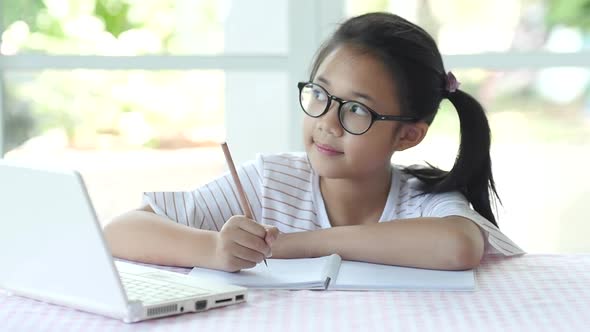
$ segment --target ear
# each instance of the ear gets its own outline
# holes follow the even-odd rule
[[[402,151],[415,146],[419,144],[424,138],[429,128],[428,124],[422,121],[414,123],[401,123],[398,128],[396,136],[394,140],[394,147],[396,151]]]

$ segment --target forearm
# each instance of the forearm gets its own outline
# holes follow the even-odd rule
[[[478,228],[471,221],[458,217],[448,217],[446,218],[424,218],[410,219],[364,225],[346,226],[335,227],[316,231],[287,234],[282,234],[273,249],[273,258],[317,257],[337,253],[344,259],[384,264],[436,269],[455,270],[466,269],[474,267],[478,264],[483,254],[483,238]]]
[[[176,266],[183,266],[187,267],[198,266],[215,268],[214,256],[216,232],[195,229],[175,223],[153,213],[142,211],[131,211],[115,218],[106,225],[104,232],[107,243],[113,255],[120,258],[147,263]]]

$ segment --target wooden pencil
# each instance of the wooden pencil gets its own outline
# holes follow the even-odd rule
[[[248,200],[243,188],[235,167],[229,148],[226,142],[222,142],[221,146],[225,156],[226,161],[235,185],[237,189],[240,203],[242,210],[247,218],[254,220],[253,214]],[[265,258],[264,260],[265,265],[268,266]]]

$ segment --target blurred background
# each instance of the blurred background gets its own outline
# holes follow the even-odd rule
[[[343,19],[370,11],[391,11],[425,28],[437,40],[448,70],[452,70],[461,82],[461,88],[477,97],[487,110],[493,133],[492,158],[497,187],[504,204],[498,207],[500,228],[529,252],[590,252],[590,173],[586,170],[590,157],[590,0],[329,0],[323,1],[305,0],[0,0],[0,125],[0,157],[39,164],[78,169],[84,177],[101,221],[139,205],[142,191],[192,189],[226,170],[217,142],[227,139],[237,163],[253,159],[258,152],[302,151],[300,127],[303,115],[298,106],[296,82],[306,79],[314,52]],[[458,148],[458,123],[456,111],[445,101],[425,141],[412,150],[394,155],[393,162],[401,164],[428,162],[448,170],[452,165]]]

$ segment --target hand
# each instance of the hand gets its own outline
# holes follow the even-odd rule
[[[284,259],[300,258],[319,257],[315,254],[316,247],[322,245],[315,240],[310,239],[310,235],[311,235],[318,231],[306,231],[302,232],[282,233],[277,232],[277,236],[271,241],[271,246],[273,258]]]
[[[272,256],[272,244],[278,239],[280,231],[275,227],[274,226],[262,225],[266,230],[265,241],[271,249],[271,253],[267,258],[273,257]]]
[[[216,239],[215,258],[216,263],[218,269],[231,272],[235,272],[247,268],[252,268],[258,263],[262,262],[265,258],[271,256],[271,245],[278,234],[276,227],[268,227],[258,224],[254,221],[243,216],[232,216],[224,225],[218,234]]]

